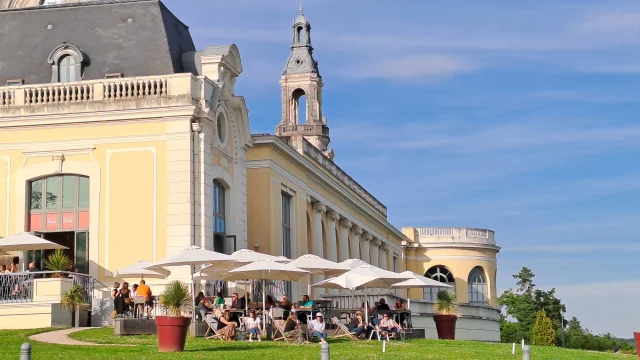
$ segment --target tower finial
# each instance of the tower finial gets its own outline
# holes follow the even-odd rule
[[[299,11],[300,15],[303,15],[303,5],[302,0],[300,2],[300,7]]]

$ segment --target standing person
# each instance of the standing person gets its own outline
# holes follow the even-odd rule
[[[124,312],[129,311],[131,311],[133,306],[133,299],[131,296],[131,289],[130,291],[128,282],[123,282],[122,287],[120,291],[120,294],[123,300],[124,306]]]
[[[394,306],[394,310],[401,311],[405,311],[407,310],[403,300],[401,299],[397,299],[395,304]],[[404,324],[405,319],[405,315],[401,313],[402,314],[399,314],[397,319],[399,324]]]
[[[325,323],[323,317],[323,316],[319,311],[316,315],[316,319],[311,321],[310,325],[312,329],[312,335],[317,337],[319,338],[321,343],[325,343],[326,341],[327,336],[327,332],[325,329]]]
[[[261,343],[260,322],[260,318],[257,318],[254,310],[249,311],[249,316],[246,320],[247,332],[249,335],[249,342],[253,342],[253,336],[257,337],[259,343],[260,341]]]
[[[124,313],[124,302],[121,296],[120,289],[121,285],[119,282],[115,282],[113,286],[113,288],[111,292],[111,296],[113,300],[113,305],[112,318],[116,318],[123,313]]]
[[[146,284],[145,280],[140,280],[140,284],[138,287],[138,296],[144,296],[145,298],[145,306],[147,313],[147,319],[151,319],[151,311],[153,308],[153,304],[152,293],[150,287],[146,285]],[[144,310],[143,312],[142,316],[143,314],[144,316]]]
[[[132,305],[133,309],[133,314],[134,318],[138,318],[138,317],[140,310],[140,306],[135,304],[135,299],[138,295],[137,292],[138,284],[133,284],[132,286],[131,293],[131,297],[134,301],[134,304]]]

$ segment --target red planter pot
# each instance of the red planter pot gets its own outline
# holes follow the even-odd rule
[[[185,346],[187,332],[192,318],[180,317],[175,317],[157,316],[155,320],[158,331],[158,347],[160,352],[176,352],[183,351]]]
[[[456,326],[457,316],[453,315],[435,315],[434,318],[439,339],[455,340],[455,330]]]
[[[638,356],[639,359],[640,357],[640,333],[636,332],[634,332],[634,337],[636,344],[636,352]]]

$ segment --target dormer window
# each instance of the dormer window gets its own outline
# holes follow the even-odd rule
[[[69,82],[80,81],[82,80],[83,68],[89,60],[80,49],[73,45],[67,43],[63,43],[52,51],[48,59],[49,64],[52,66],[52,73],[51,82]]]

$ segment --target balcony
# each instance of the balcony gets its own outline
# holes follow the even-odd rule
[[[159,107],[182,105],[194,105],[193,99],[209,101],[217,85],[203,76],[197,77],[189,73],[157,76],[103,79],[64,83],[32,84],[25,85],[0,87],[0,117],[22,116],[38,114],[65,113]]]
[[[496,244],[494,231],[485,229],[469,228],[430,228],[420,228],[416,229],[418,233],[418,243],[407,243],[408,246],[416,247],[421,246],[434,247],[446,245],[452,245],[456,244],[477,247],[486,247],[499,249]]]

